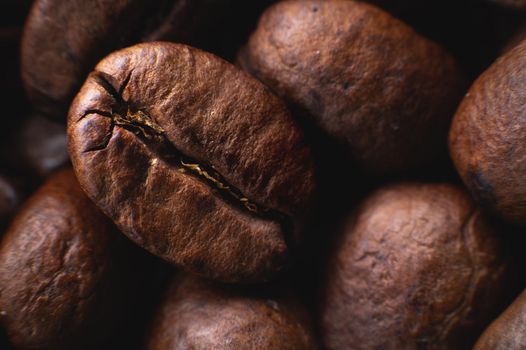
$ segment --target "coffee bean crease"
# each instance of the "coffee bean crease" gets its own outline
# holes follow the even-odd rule
[[[123,93],[131,78],[133,71],[130,72],[117,91],[110,81],[111,77],[104,72],[96,71],[93,75],[98,84],[115,99],[115,104],[111,107],[111,112],[94,109],[87,110],[77,121],[77,123],[92,113],[111,119],[111,124],[101,143],[82,151],[86,153],[103,150],[107,147],[112,137],[115,126],[119,126],[133,133],[147,145],[155,150],[168,163],[178,168],[179,172],[190,174],[214,187],[226,201],[237,204],[250,212],[266,218],[275,220],[284,225],[287,218],[281,213],[254,203],[244,196],[240,190],[228,184],[220,174],[210,166],[201,164],[196,160],[184,155],[170,143],[164,134],[164,129],[154,121],[150,115],[123,98]]]

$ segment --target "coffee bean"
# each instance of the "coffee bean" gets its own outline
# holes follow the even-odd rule
[[[92,200],[136,243],[156,255],[185,269],[224,281],[252,281],[268,279],[283,267],[300,227],[300,221],[312,203],[314,190],[313,165],[301,134],[282,103],[263,86],[223,60],[194,48],[170,43],[152,43],[139,45],[113,53],[98,64],[73,102],[69,115],[68,132],[71,158],[81,185]]]
[[[27,94],[38,111],[61,120],[65,120],[68,107],[87,75],[101,58],[112,51],[140,41],[171,40],[187,43],[200,43],[204,32],[208,40],[212,40],[215,27],[223,13],[227,13],[232,0],[219,1],[215,0],[168,0],[158,1],[136,0],[113,0],[91,1],[77,0],[64,2],[60,0],[36,0],[26,24],[22,46],[22,75]]]
[[[437,163],[441,154],[446,156],[446,137],[450,119],[461,96],[463,85],[461,75],[453,59],[439,46],[420,36],[407,26],[379,9],[370,5],[353,1],[291,1],[279,2],[264,13],[257,28],[238,57],[242,67],[266,83],[308,119],[314,121],[322,131],[342,145],[359,167],[369,173],[382,175],[408,171],[423,165]]]
[[[485,331],[475,345],[474,350],[498,350],[521,349],[526,348],[526,292],[523,292]]]
[[[229,349],[296,350],[319,349],[313,334],[308,315],[290,292],[271,290],[267,287],[234,288],[215,284],[189,276],[184,276],[174,280],[159,311],[146,349],[151,350],[186,349],[213,349],[224,350]]]
[[[94,349],[100,340],[108,336],[120,321],[124,306],[130,307],[126,302],[134,292],[127,269],[133,269],[134,264],[113,225],[100,213],[82,192],[71,170],[67,169],[56,174],[31,197],[21,210],[2,239],[0,246],[0,322],[5,329],[10,342],[18,349]]]
[[[349,220],[335,249],[332,262],[327,270],[327,283],[322,311],[324,342],[327,349],[469,349],[484,328],[498,312],[508,293],[513,293],[510,282],[512,274],[505,247],[499,236],[502,230],[485,219],[466,193],[452,185],[402,184],[382,188],[366,199]]]
[[[526,147],[522,145],[526,134],[524,123],[526,116],[526,96],[524,92],[526,75],[523,68],[525,64],[526,42],[522,42],[495,62],[471,87],[455,115],[450,132],[450,152],[457,169],[465,184],[480,205],[497,213],[505,219],[517,223],[526,223],[526,182],[523,175],[526,171]]]

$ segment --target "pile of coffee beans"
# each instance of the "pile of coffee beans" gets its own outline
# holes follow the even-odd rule
[[[526,242],[526,23],[526,1],[516,0],[281,0],[5,0],[0,4],[1,86],[4,137],[0,138],[0,350],[130,349],[135,350],[206,349],[302,350],[307,349],[453,349],[526,349],[526,260],[522,248]]]

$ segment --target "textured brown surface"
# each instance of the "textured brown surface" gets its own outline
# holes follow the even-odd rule
[[[276,90],[286,101],[304,111],[322,130],[344,146],[356,162],[367,171],[380,174],[407,170],[422,164],[434,162],[440,151],[446,153],[447,128],[462,91],[460,75],[453,58],[437,45],[418,35],[409,27],[373,6],[352,1],[293,1],[280,2],[266,11],[239,58],[242,67]]]
[[[524,292],[488,327],[477,342],[474,348],[476,350],[521,350],[526,349],[526,292]]]
[[[524,142],[526,135],[526,42],[523,42],[497,60],[492,66],[477,79],[462,102],[453,120],[449,140],[450,152],[456,167],[465,184],[481,206],[495,211],[507,220],[518,223],[526,223],[526,181],[524,175],[526,171],[526,146]]]
[[[495,308],[501,301],[508,266],[504,261],[497,232],[484,219],[464,192],[450,185],[403,184],[383,188],[372,195],[360,206],[344,229],[341,243],[335,252],[334,259],[327,272],[328,280],[322,313],[324,341],[328,349],[469,349],[483,329],[499,310]]]
[[[217,57],[183,45],[165,43],[139,44],[117,52],[100,62],[73,102],[69,115],[68,132],[71,158],[81,185],[98,206],[135,242],[152,253],[186,269],[225,281],[245,281],[266,279],[282,268],[288,254],[288,245],[298,227],[296,222],[311,204],[314,188],[313,166],[309,151],[302,142],[302,136],[282,103],[261,84]],[[220,173],[222,185],[238,190],[238,198],[247,198],[251,203],[246,205],[196,173],[206,168],[209,175]],[[261,208],[256,212],[247,209],[254,204]]]
[[[147,350],[198,349],[236,350],[240,349],[261,350],[306,350],[318,348],[312,332],[306,312],[292,297],[283,292],[270,291],[265,287],[257,287],[257,292],[248,288],[235,289],[217,285],[188,276],[174,281],[159,312],[153,328]]]
[[[119,317],[119,306],[133,291],[124,294],[119,284],[122,280],[122,275],[118,268],[122,252],[114,239],[120,237],[111,224],[83,194],[71,170],[64,170],[55,175],[31,197],[21,210],[2,239],[0,247],[0,321],[13,345],[22,349],[66,349],[95,348],[94,343],[111,331]]]
[[[59,0],[35,0],[24,30],[24,38],[22,44],[22,75],[26,91],[37,110],[61,120],[65,120],[68,106],[87,75],[96,63],[105,55],[114,50],[138,41],[166,39],[187,42],[192,41],[191,34],[195,34],[203,27],[208,29],[209,22],[213,22],[208,13],[218,14],[218,9],[225,6],[225,2],[214,0],[185,0],[163,1],[133,0],[96,0],[92,1],[76,0],[65,1]]]

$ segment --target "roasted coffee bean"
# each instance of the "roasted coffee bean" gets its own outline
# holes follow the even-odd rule
[[[509,281],[511,266],[508,262],[498,228],[484,218],[466,193],[452,185],[402,184],[385,187],[366,199],[349,220],[326,273],[328,280],[323,301],[322,316],[324,343],[328,349],[469,349],[487,324],[494,318],[507,298],[502,297],[512,290]]]
[[[475,345],[474,350],[497,350],[526,349],[526,292],[523,292],[484,332]]]
[[[201,43],[206,32],[206,40],[213,40],[213,33],[221,14],[228,13],[232,0],[167,0],[159,1],[137,0],[105,0],[93,1],[75,0],[65,2],[61,0],[36,0],[25,27],[22,45],[22,75],[26,91],[34,105],[39,111],[65,121],[68,106],[88,74],[99,60],[112,51],[140,41],[171,40],[187,43]]]
[[[526,42],[523,42],[500,58],[484,73],[480,76],[470,89],[456,113],[451,127],[449,144],[451,156],[462,179],[476,200],[481,206],[497,213],[505,219],[517,223],[526,224],[526,180],[524,176],[526,169],[526,147],[523,142],[526,135],[526,91]]]
[[[273,290],[267,287],[247,287],[237,288],[218,285],[189,276],[184,276],[174,280],[159,311],[146,348],[150,350],[187,349],[210,349],[225,350],[229,349],[274,350],[299,350],[318,349],[308,315],[301,305],[297,302],[290,292]]]
[[[208,53],[182,45],[166,43],[138,44],[112,54],[98,64],[75,99],[70,110],[68,128],[70,155],[81,185],[91,199],[117,224],[121,231],[142,247],[162,258],[183,268],[223,281],[258,281],[268,279],[282,268],[299,231],[301,219],[312,204],[315,178],[309,151],[303,143],[300,131],[279,99],[261,84],[226,62]]]
[[[454,60],[442,48],[420,36],[409,27],[374,6],[353,1],[322,0],[296,1],[292,0],[279,2],[264,13],[256,30],[239,56],[241,66],[267,84],[309,120],[313,121],[328,135],[341,144],[356,163],[367,172],[380,175],[406,171],[425,164],[437,163],[440,153],[446,156],[446,136],[451,117],[462,93],[462,79]]]
[[[131,273],[126,269],[133,269],[134,264],[126,250],[125,243],[109,220],[105,218],[82,192],[71,169],[66,169],[56,174],[31,197],[18,214],[2,239],[0,246],[0,323],[5,329],[10,342],[18,349],[95,349],[97,342],[111,333],[124,314],[125,303],[134,292],[131,282]]]

